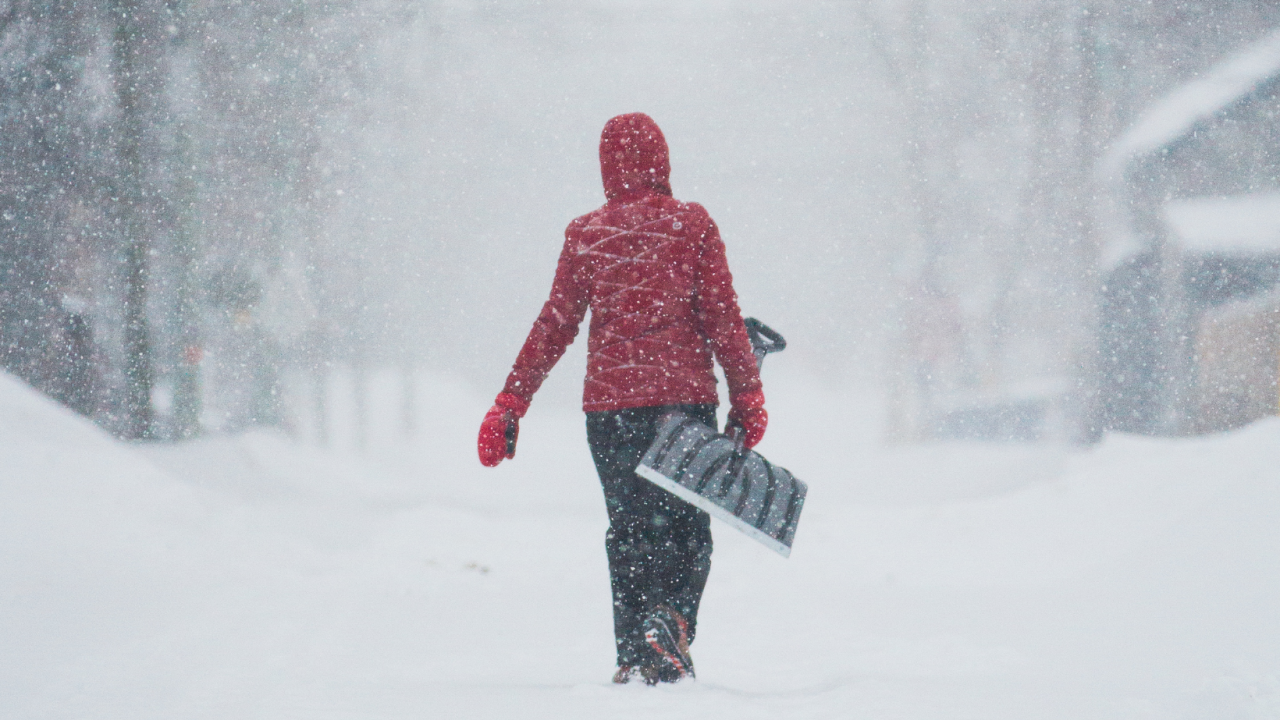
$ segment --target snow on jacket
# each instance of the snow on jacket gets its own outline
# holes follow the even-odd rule
[[[713,357],[724,369],[731,399],[762,388],[738,304],[719,231],[703,207],[671,198],[668,148],[659,127],[646,115],[637,113],[611,118],[601,135],[600,159],[607,204],[569,223],[549,299],[535,322],[507,380],[504,391],[529,401],[575,336],[588,308],[592,313],[588,343],[588,366],[582,406],[586,412],[671,404],[717,404]]]

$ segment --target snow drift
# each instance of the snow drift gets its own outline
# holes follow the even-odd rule
[[[526,419],[518,460],[488,472],[474,460],[473,433],[486,401],[455,380],[423,376],[422,427],[411,441],[383,437],[365,457],[299,445],[267,431],[168,446],[124,445],[7,376],[0,376],[0,703],[5,717],[173,718],[610,717],[1146,718],[1273,717],[1280,713],[1280,577],[1275,570],[1280,541],[1280,419],[1228,434],[1180,441],[1115,437],[1084,453],[1052,446],[953,444],[882,448],[875,445],[871,412],[851,426],[836,408],[875,405],[802,383],[772,385],[774,424],[762,448],[811,483],[811,496],[791,560],[785,562],[721,527],[695,652],[700,680],[667,688],[613,687],[608,583],[602,543],[605,520],[577,413],[535,408]]]

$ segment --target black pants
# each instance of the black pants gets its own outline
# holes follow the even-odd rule
[[[617,660],[620,665],[638,665],[646,656],[641,625],[646,614],[658,605],[668,605],[686,618],[690,641],[695,633],[698,608],[709,571],[712,548],[709,515],[634,474],[635,469],[656,434],[656,423],[667,412],[675,408],[715,428],[715,405],[678,405],[637,408],[587,414],[587,437],[602,484],[610,522],[605,542],[611,578]]]

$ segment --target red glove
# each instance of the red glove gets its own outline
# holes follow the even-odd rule
[[[764,407],[764,396],[761,390],[750,392],[742,394],[731,399],[731,408],[728,418],[728,426],[734,437],[738,437],[737,433],[742,433],[744,447],[750,449],[760,442],[764,435],[768,421],[768,415]]]
[[[519,427],[518,422],[530,406],[528,401],[509,393],[500,393],[495,400],[495,404],[486,414],[480,428],[478,440],[478,452],[481,463],[487,467],[495,467],[505,458],[509,459],[514,458]]]

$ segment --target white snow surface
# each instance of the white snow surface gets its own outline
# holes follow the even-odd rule
[[[518,459],[488,471],[475,460],[474,433],[489,400],[459,381],[438,375],[420,378],[419,427],[410,441],[383,427],[364,452],[317,449],[268,431],[208,438],[177,445],[122,444],[8,376],[0,376],[0,716],[7,718],[847,718],[1280,718],[1280,420],[1271,419],[1233,433],[1194,439],[1112,438],[1085,452],[1044,445],[939,444],[885,448],[877,444],[875,398],[799,381],[770,383],[771,430],[760,450],[810,483],[810,495],[790,561],[716,524],[716,550],[694,650],[698,680],[660,688],[610,685],[613,660],[603,505],[585,443],[582,414],[536,405],[523,422]]]

